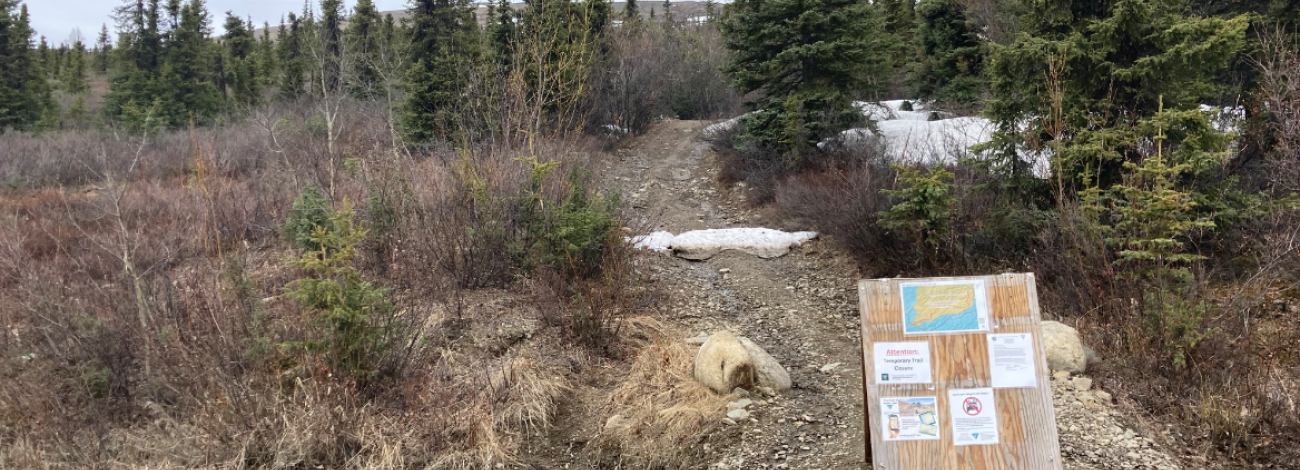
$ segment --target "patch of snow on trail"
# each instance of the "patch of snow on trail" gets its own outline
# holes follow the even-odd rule
[[[817,232],[803,231],[793,233],[764,228],[729,228],[688,231],[675,236],[669,232],[659,231],[649,235],[634,237],[629,239],[638,249],[648,249],[661,252],[670,251],[683,258],[695,260],[708,259],[723,250],[737,250],[764,258],[771,258],[785,255],[792,248],[817,237]]]
[[[733,130],[737,128],[740,120],[744,115],[736,117],[707,126],[702,132],[703,136],[707,139],[715,138],[722,134]]]
[[[636,249],[647,249],[659,252],[669,251],[671,243],[675,237],[671,232],[663,231],[657,231],[648,235],[632,237],[627,240],[633,244]]]

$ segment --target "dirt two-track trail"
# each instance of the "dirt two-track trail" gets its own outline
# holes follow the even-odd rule
[[[667,254],[653,254],[639,267],[665,297],[657,306],[660,320],[692,337],[725,329],[755,341],[787,369],[795,386],[777,397],[750,396],[749,417],[723,420],[724,426],[707,430],[700,469],[863,469],[866,454],[860,324],[856,285],[858,274],[849,257],[820,240],[812,240],[778,258],[765,259],[737,251],[723,251],[705,261],[690,261]],[[747,206],[741,184],[730,188],[718,182],[719,158],[701,138],[708,122],[665,120],[595,160],[593,170],[603,190],[618,190],[624,199],[626,225],[644,233],[661,230],[677,234],[692,230],[743,227],[761,227],[791,231],[815,229],[775,218],[771,212]],[[1202,464],[1184,467],[1176,456],[1187,450],[1161,423],[1149,421],[1130,401],[1117,400],[1086,378],[1055,373],[1051,382],[1065,470],[1088,470],[1212,468]]]
[[[819,241],[813,241],[779,258],[765,259],[735,251],[724,251],[706,261],[689,261],[668,255],[652,256],[648,271],[667,297],[659,309],[663,320],[694,335],[725,329],[754,340],[783,364],[790,374],[795,388],[774,398],[761,397],[747,408],[751,415],[726,429],[727,438],[715,443],[708,455],[708,468],[764,468],[831,469],[859,468],[864,460],[862,374],[855,274],[847,259],[832,252]],[[679,233],[690,230],[747,227],[805,230],[809,227],[788,226],[747,208],[740,188],[729,189],[717,182],[718,160],[700,134],[708,122],[667,120],[653,125],[649,131],[596,161],[594,169],[604,189],[621,191],[630,227]]]

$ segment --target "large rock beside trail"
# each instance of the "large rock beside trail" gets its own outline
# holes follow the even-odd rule
[[[790,389],[793,383],[786,369],[772,356],[751,340],[743,336],[738,338],[748,354],[755,369],[755,381],[758,386],[767,387],[776,392],[783,392]]]
[[[1055,321],[1044,321],[1041,325],[1043,337],[1043,344],[1049,368],[1053,371],[1063,371],[1075,374],[1081,374],[1087,369],[1087,357],[1077,332],[1074,328]]]
[[[720,331],[713,334],[701,347],[695,359],[693,370],[693,374],[697,381],[720,394],[726,394],[738,387],[748,388],[754,384],[755,376],[755,367],[750,355],[744,345],[732,333]]]

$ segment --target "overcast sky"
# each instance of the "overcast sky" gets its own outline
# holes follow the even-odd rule
[[[69,39],[73,30],[79,28],[85,42],[93,43],[102,25],[108,24],[111,35],[115,40],[114,25],[110,15],[115,6],[122,4],[122,0],[24,0],[28,7],[32,25],[38,37],[44,35],[51,44],[59,44]],[[302,11],[303,0],[205,0],[214,30],[220,32],[226,10],[244,18],[251,18],[258,27],[264,22],[278,23],[283,14]],[[406,0],[373,0],[380,11],[391,11],[405,8]],[[344,0],[346,8],[350,10],[357,0]],[[318,5],[320,0],[312,0],[313,5]]]

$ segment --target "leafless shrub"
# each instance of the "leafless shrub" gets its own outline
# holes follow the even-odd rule
[[[1263,101],[1275,142],[1270,156],[1276,170],[1271,181],[1280,190],[1288,192],[1300,190],[1300,53],[1282,29],[1262,34],[1262,54],[1256,64],[1261,76]]]
[[[611,125],[634,132],[641,132],[651,123],[662,116],[673,116],[683,119],[711,119],[731,117],[741,113],[740,96],[731,88],[719,69],[729,60],[729,53],[724,49],[717,27],[711,24],[666,28],[656,24],[642,24],[610,29],[609,50],[592,72],[592,95],[589,101],[590,113],[589,127],[594,131],[602,131],[599,126]]]

